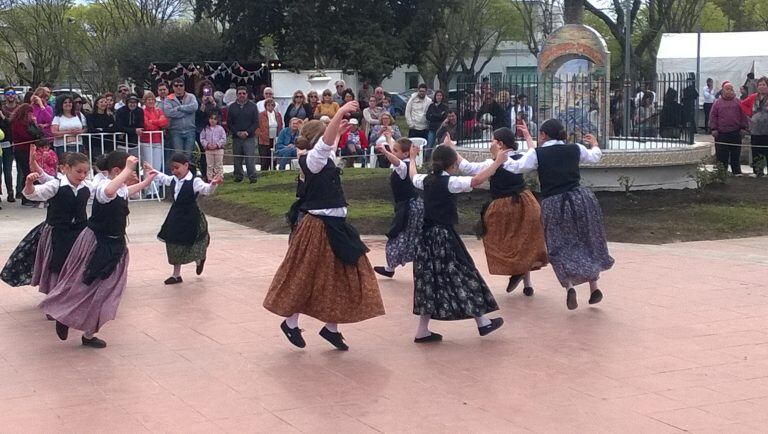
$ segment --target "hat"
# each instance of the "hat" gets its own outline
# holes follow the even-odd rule
[[[727,80],[723,82],[721,88],[724,88],[726,85],[730,85],[731,84],[730,81]]]
[[[15,90],[13,89],[9,89],[4,92],[5,97],[6,96],[15,96],[17,94]]]
[[[359,121],[355,118],[351,118],[350,120],[349,118],[349,124],[352,125],[359,125]]]
[[[330,122],[331,118],[326,115],[322,115],[319,120],[322,122]]]
[[[129,93],[131,94],[128,94],[125,100],[126,103],[132,100],[138,102],[139,100],[138,96],[134,93]]]

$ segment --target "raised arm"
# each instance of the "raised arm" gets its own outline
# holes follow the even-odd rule
[[[146,171],[144,174],[144,178],[142,181],[127,187],[128,189],[129,197],[134,195],[134,194],[138,193],[150,185],[150,184],[157,175],[158,173],[157,171],[153,171],[148,173]]]
[[[505,163],[509,158],[509,149],[498,153],[495,160],[487,167],[472,177],[471,183],[471,187],[474,188],[488,180],[496,171],[499,167]]]
[[[584,135],[584,145],[579,145],[580,151],[580,163],[596,163],[600,161],[602,156],[602,152],[598,144],[595,136],[591,134]]]
[[[134,172],[139,159],[134,156],[129,156],[126,162],[126,166],[114,179],[110,180],[104,190],[104,193],[107,198],[114,199],[118,191],[130,178]]]
[[[337,143],[336,139],[340,136],[339,131],[345,116],[359,110],[359,105],[357,101],[352,101],[341,107],[335,114],[326,128],[322,138],[324,142],[328,144],[333,143]]]
[[[375,144],[375,149],[382,153],[387,159],[393,167],[400,166],[401,160],[397,157],[383,144]],[[390,148],[394,146],[395,142],[392,138],[391,132],[388,131],[384,133],[387,140],[387,144]]]

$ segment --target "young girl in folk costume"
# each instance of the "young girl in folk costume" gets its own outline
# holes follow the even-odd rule
[[[386,277],[393,277],[395,268],[413,262],[416,251],[417,240],[423,223],[424,213],[424,202],[420,197],[409,176],[410,151],[412,144],[409,139],[403,138],[394,141],[390,131],[384,133],[391,151],[382,144],[375,147],[391,164],[392,172],[390,176],[390,185],[393,193],[395,206],[395,215],[391,226],[387,234],[386,255],[387,265],[374,267],[374,271]]]
[[[125,236],[128,214],[128,197],[139,192],[150,184],[155,175],[149,172],[144,180],[130,186],[125,184],[134,177],[138,159],[122,151],[114,151],[106,156],[105,166],[109,176],[94,187],[94,198],[91,218],[75,242],[61,270],[58,282],[51,290],[41,304],[43,312],[56,320],[56,333],[64,341],[68,336],[69,327],[83,331],[82,345],[102,349],[107,343],[93,335],[106,323],[115,318],[119,303],[126,285],[129,256]]]
[[[174,153],[170,160],[170,167],[173,177],[158,172],[145,162],[144,167],[145,173],[155,173],[157,182],[161,185],[170,186],[174,192],[173,203],[158,235],[159,239],[166,243],[166,250],[169,262],[173,267],[173,275],[163,282],[167,285],[184,282],[180,274],[182,264],[196,262],[196,275],[201,275],[205,264],[207,247],[210,243],[207,221],[204,214],[197,205],[197,195],[211,195],[223,181],[220,175],[215,176],[209,184],[196,177],[190,169],[190,162],[184,153]]]
[[[74,243],[87,224],[87,205],[93,190],[93,184],[85,179],[90,169],[88,157],[80,153],[68,153],[64,165],[62,178],[55,178],[42,171],[38,172],[39,166],[33,165],[33,172],[27,176],[23,194],[32,201],[49,202],[45,222],[37,226],[25,237],[11,256],[2,273],[2,279],[12,286],[30,285],[39,287],[40,292],[46,294],[57,284],[62,267],[70,252]],[[39,185],[33,185],[40,180],[46,183]]]
[[[508,158],[507,151],[499,152],[493,163],[473,177],[465,176],[451,176],[449,173],[458,171],[458,156],[454,148],[442,144],[432,151],[432,172],[428,175],[417,174],[415,158],[419,151],[417,146],[412,146],[409,174],[415,187],[424,191],[425,214],[423,228],[419,237],[414,265],[414,314],[419,315],[420,319],[415,338],[416,343],[436,342],[442,340],[442,336],[429,330],[430,319],[451,321],[474,318],[481,336],[485,336],[502,326],[504,320],[500,317],[491,319],[487,318],[488,313],[498,310],[498,305],[475,265],[470,255],[454,227],[458,222],[458,214],[456,194],[470,191],[487,180]]]
[[[547,264],[547,254],[541,218],[541,210],[538,202],[532,193],[527,189],[522,175],[510,172],[507,168],[509,163],[520,158],[522,154],[512,154],[508,160],[494,172],[490,179],[490,192],[493,200],[483,206],[481,213],[480,228],[478,235],[483,241],[490,274],[511,276],[506,290],[511,293],[521,280],[525,280],[523,293],[527,296],[532,296],[534,291],[529,272],[539,269]],[[514,134],[510,128],[503,127],[493,132],[490,152],[494,159],[502,152],[517,151],[518,147]],[[488,160],[478,163],[471,163],[460,157],[459,172],[470,175],[475,175],[493,164],[495,160]],[[519,127],[531,146],[532,142],[525,125]]]
[[[346,222],[347,205],[341,183],[341,170],[336,167],[333,157],[340,127],[345,115],[359,110],[357,102],[349,102],[337,111],[327,128],[320,121],[309,121],[300,132],[308,141],[308,152],[299,158],[299,164],[305,177],[304,194],[301,210],[307,213],[301,220],[290,242],[289,249],[275,276],[264,302],[264,308],[287,319],[280,325],[289,342],[303,349],[305,343],[298,325],[299,314],[306,314],[326,323],[319,334],[340,350],[349,349],[337,327],[338,323],[354,323],[385,314],[375,274],[365,254],[368,250],[353,227]]]
[[[514,173],[524,173],[537,170],[542,196],[542,219],[549,258],[559,282],[567,291],[567,307],[571,310],[576,309],[578,305],[574,286],[589,282],[591,294],[589,304],[599,303],[604,296],[596,284],[601,272],[611,268],[614,262],[608,251],[605,235],[602,212],[597,199],[591,191],[580,186],[579,163],[596,163],[601,159],[602,153],[593,135],[586,135],[584,139],[589,148],[579,144],[565,144],[566,132],[562,123],[554,118],[543,123],[539,130],[538,141],[541,145],[528,151],[522,157],[507,164],[506,168]]]

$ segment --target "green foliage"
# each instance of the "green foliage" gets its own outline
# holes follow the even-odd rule
[[[728,23],[728,19],[724,13],[717,4],[711,1],[707,1],[704,6],[700,18],[702,30],[704,32],[723,32],[728,31],[729,24]]]
[[[696,183],[697,190],[702,191],[706,189],[709,186],[716,184],[722,184],[726,183],[728,173],[727,168],[720,163],[715,164],[712,170],[709,170],[706,165],[707,161],[703,161],[697,168],[696,172],[688,176]]]

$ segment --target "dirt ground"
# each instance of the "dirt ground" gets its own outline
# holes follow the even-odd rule
[[[722,239],[764,235],[768,233],[768,178],[731,177],[726,184],[708,186],[704,191],[688,190],[661,190],[632,192],[629,196],[622,192],[596,192],[604,213],[607,233],[609,241],[652,244],[699,240]],[[272,233],[289,233],[289,228],[284,218],[274,216],[245,205],[236,204],[213,197],[200,200],[203,210],[208,214]],[[477,189],[473,192],[459,195],[460,223],[457,229],[461,234],[473,234],[481,206],[491,198],[487,190]],[[388,200],[391,196],[388,183],[383,177],[369,182],[344,182],[344,189],[349,201],[364,201],[373,198]],[[367,216],[362,218],[350,218],[350,222],[363,234],[385,234],[390,223],[390,217]],[[287,194],[292,194],[292,186],[270,185],[265,190],[285,190]]]

